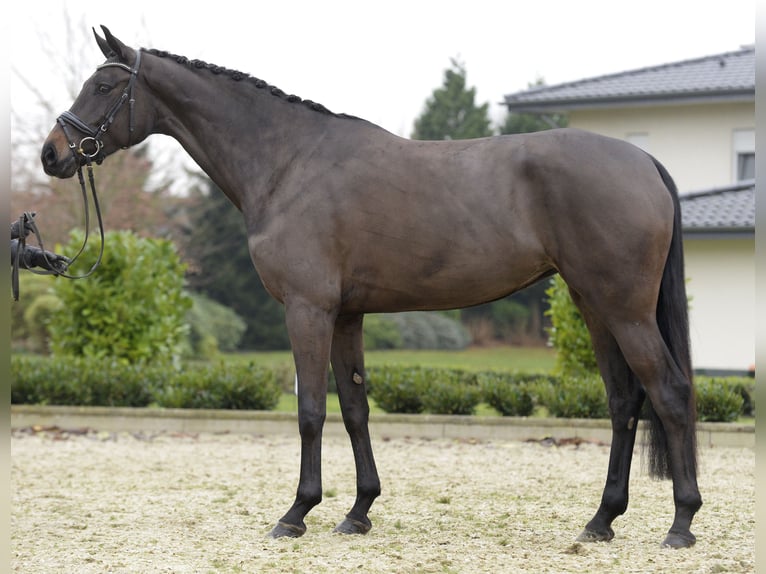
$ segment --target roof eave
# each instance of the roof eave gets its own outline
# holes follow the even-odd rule
[[[755,102],[755,93],[754,88],[740,91],[709,92],[701,93],[641,95],[564,99],[543,101],[513,101],[513,97],[507,97],[503,103],[508,108],[509,112],[520,113],[565,113],[578,110],[627,108],[659,106],[730,103]]]
[[[683,235],[684,239],[744,239],[753,238],[755,233],[755,228],[752,226],[744,226],[742,227],[722,227],[688,228],[683,228]]]

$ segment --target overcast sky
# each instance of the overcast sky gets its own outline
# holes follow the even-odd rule
[[[382,2],[331,0],[297,0],[184,2],[175,0],[85,1],[38,0],[14,3],[14,16],[10,30],[11,66],[27,74],[32,69],[55,78],[58,72],[49,69],[40,40],[50,41],[57,51],[66,52],[65,12],[77,31],[90,36],[90,27],[103,24],[129,45],[162,49],[247,72],[302,97],[321,102],[330,109],[363,117],[397,134],[409,136],[413,123],[433,89],[439,86],[451,58],[459,58],[466,66],[469,85],[476,86],[478,103],[491,102],[494,118],[503,115],[498,104],[505,94],[522,90],[539,76],[551,84],[738,49],[743,44],[754,43],[755,0],[680,0],[636,0],[629,2],[596,0],[472,1],[389,0]],[[86,71],[104,60],[94,41],[90,61],[83,64]],[[17,83],[13,83],[11,107],[19,106]],[[62,111],[71,103],[62,99]]]
[[[11,50],[11,109],[17,113],[39,113],[39,108],[26,111],[33,99],[16,76],[16,70],[39,86],[60,113],[71,105],[64,81],[80,85],[103,59],[89,29],[103,24],[130,46],[161,49],[246,72],[296,95],[322,103],[329,109],[362,117],[407,138],[428,97],[440,84],[452,58],[460,59],[466,67],[468,84],[477,88],[477,103],[489,102],[493,123],[500,124],[505,110],[500,104],[505,94],[523,90],[539,77],[549,85],[733,50],[755,41],[755,0],[634,0],[630,2],[595,0],[461,0],[391,0],[376,2],[341,0],[215,0],[208,2],[165,0],[96,1],[29,0],[12,3],[13,18],[6,21],[6,44]],[[92,48],[83,54],[71,48],[67,24]],[[50,59],[51,52],[67,56],[58,62]],[[52,126],[56,116],[41,120]]]

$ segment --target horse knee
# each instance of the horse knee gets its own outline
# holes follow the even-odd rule
[[[304,413],[299,413],[299,432],[301,437],[304,441],[309,440],[309,441],[321,435],[326,417],[325,413],[308,414]]]

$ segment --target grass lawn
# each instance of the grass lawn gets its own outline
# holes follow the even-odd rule
[[[521,347],[500,346],[487,348],[478,347],[457,351],[425,350],[393,350],[379,351],[373,350],[365,352],[365,366],[398,365],[417,365],[433,367],[459,368],[471,371],[501,370],[537,372],[547,372],[553,369],[556,353],[554,349],[542,347]],[[292,355],[290,351],[268,351],[225,354],[226,359],[249,361],[264,365],[292,364]]]

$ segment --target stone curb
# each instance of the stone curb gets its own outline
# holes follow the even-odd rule
[[[104,407],[41,406],[37,405],[11,405],[11,428],[22,428],[36,426],[56,426],[63,429],[90,428],[103,431],[126,432],[246,433],[268,435],[297,435],[298,426],[296,413],[256,411]],[[611,439],[610,421],[601,419],[575,419],[438,415],[374,414],[370,416],[370,431],[373,439],[414,437],[419,438],[445,438],[467,440],[505,440],[578,439],[609,444]],[[697,423],[698,444],[702,447],[726,447],[755,448],[755,426],[733,423]],[[323,434],[330,436],[346,435],[341,415],[332,413],[327,415]]]

